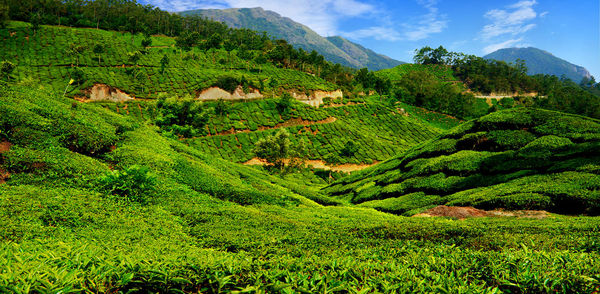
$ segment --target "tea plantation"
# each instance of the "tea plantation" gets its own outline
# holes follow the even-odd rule
[[[537,109],[518,108],[494,113],[465,123],[431,141],[420,145],[398,157],[370,169],[343,179],[326,189],[331,194],[357,204],[399,214],[411,215],[440,204],[459,206],[473,206],[486,209],[500,208],[511,209],[540,209],[566,214],[600,214],[600,178],[598,174],[600,166],[600,121],[584,117]]]
[[[600,120],[534,108],[513,108],[466,121],[383,97],[347,95],[342,99],[326,99],[320,109],[276,96],[284,90],[335,90],[337,86],[307,73],[241,60],[232,51],[195,49],[181,53],[170,37],[152,36],[152,46],[142,50],[140,36],[102,30],[44,26],[33,35],[28,24],[11,22],[8,29],[0,29],[0,60],[12,60],[17,66],[11,78],[0,82],[0,293],[600,293],[600,208]],[[306,146],[304,158],[331,164],[379,164],[349,175],[299,167],[280,170],[241,164],[255,157],[255,143],[285,128],[289,133],[290,147]],[[232,77],[268,94],[267,100],[198,102],[186,97],[217,82],[220,77]],[[424,218],[408,217],[441,204],[503,210],[541,209],[551,212],[540,217]],[[141,98],[126,103],[82,102],[72,98],[96,83],[105,83]],[[440,67],[433,73],[446,83],[451,80],[450,73]],[[86,78],[66,88],[76,69]],[[147,50],[135,63],[130,60],[130,51]],[[164,55],[170,61],[163,71],[160,64]],[[106,48],[93,51],[98,43]]]
[[[41,81],[57,90],[64,91],[72,77],[79,83],[67,90],[68,96],[83,95],[82,91],[97,83],[110,85],[138,98],[157,98],[161,92],[182,97],[186,95],[194,96],[202,90],[214,86],[220,77],[232,77],[238,80],[246,79],[249,86],[256,88],[267,94],[284,89],[305,93],[315,90],[335,90],[335,86],[313,75],[293,70],[278,68],[268,63],[262,65],[241,59],[235,53],[216,49],[205,51],[194,48],[188,52],[184,52],[174,46],[175,42],[174,38],[156,36],[151,38],[153,46],[146,48],[141,45],[144,36],[138,35],[132,36],[128,33],[91,29],[69,28],[53,26],[44,26],[34,33],[27,23],[11,22],[9,29],[0,29],[0,60],[10,61],[17,66],[14,75],[19,80],[29,79]],[[160,62],[165,55],[168,61],[163,72]],[[130,55],[139,51],[139,60],[131,59]],[[75,76],[74,72],[81,70],[83,77]],[[97,45],[102,49],[95,51]]]

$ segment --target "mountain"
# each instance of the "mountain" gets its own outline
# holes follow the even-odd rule
[[[591,74],[583,67],[572,64],[567,61],[557,57],[546,51],[531,47],[526,48],[507,48],[498,50],[485,56],[486,59],[492,59],[509,62],[514,62],[518,59],[524,60],[529,70],[528,74],[548,74],[560,77],[564,75],[568,78],[578,83],[584,78],[590,78]]]
[[[321,36],[306,26],[290,19],[282,16],[272,11],[265,10],[260,8],[238,8],[219,10],[221,9],[203,9],[186,11],[179,13],[182,15],[199,15],[214,20],[223,22],[231,27],[238,28],[247,28],[259,31],[264,31],[273,37],[287,40],[290,44],[308,51],[314,50],[321,54],[329,61],[351,67],[356,68],[360,68],[367,67],[372,70],[377,70],[394,67],[404,63],[375,52],[362,46],[338,36],[325,38]]]

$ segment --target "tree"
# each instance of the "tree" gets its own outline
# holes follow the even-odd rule
[[[286,92],[276,101],[276,107],[280,114],[285,115],[283,114],[288,114],[291,107],[292,102],[293,98],[290,94]]]
[[[290,142],[289,138],[290,134],[286,129],[281,129],[275,134],[262,139],[257,142],[253,151],[256,156],[257,157],[264,160],[268,163],[281,170],[286,166],[284,160],[288,157],[290,150]]]
[[[9,19],[9,9],[8,5],[0,4],[0,29],[5,28]]]
[[[197,44],[199,39],[199,34],[196,32],[187,31],[187,30],[183,32],[175,39],[175,46],[179,48],[183,51],[188,51]]]
[[[128,60],[132,63],[137,66],[138,61],[140,60],[142,55],[140,51],[133,51],[135,52],[130,52],[126,55],[128,55]]]
[[[141,43],[142,47],[146,48],[150,47],[152,43],[152,39],[148,36],[144,38]]]
[[[81,84],[86,80],[86,76],[84,72],[79,68],[75,68],[70,72],[70,76],[74,83],[77,84]]]
[[[358,151],[359,147],[353,140],[349,140],[344,144],[344,148],[340,150],[340,154],[345,157],[352,157]]]
[[[165,54],[164,54],[160,61],[161,69],[161,74],[164,74],[165,68],[167,67],[169,63],[169,59],[167,55]]]
[[[77,67],[79,64],[79,58],[82,53],[87,49],[87,47],[73,43],[69,45],[69,51],[70,55],[74,56],[76,65]]]
[[[42,23],[42,18],[39,12],[37,13],[33,13],[30,15],[29,22],[30,22],[32,26],[32,30],[33,30],[35,34],[40,28]]]
[[[13,63],[9,61],[2,61],[4,62],[0,63],[0,72],[2,75],[3,79],[8,80],[10,79],[10,75],[14,70],[16,67],[17,66]]]
[[[93,51],[97,56],[98,58],[98,62],[100,65],[101,55],[101,54],[105,52],[105,48],[101,43],[100,45],[99,43],[94,46]]]
[[[443,46],[439,46],[438,48],[434,49],[428,46],[422,48],[415,51],[414,62],[420,64],[437,64],[448,65],[452,59],[453,54],[449,53]]]
[[[226,115],[229,111],[228,105],[226,103],[223,99],[218,99],[215,106],[214,111],[215,109],[215,114],[222,116]]]
[[[156,118],[156,124],[164,130],[183,137],[192,137],[198,135],[202,135],[206,133],[205,125],[208,121],[208,116],[206,111],[201,103],[199,103],[192,98],[188,97],[183,99],[171,98],[160,98],[157,103],[158,114]]]

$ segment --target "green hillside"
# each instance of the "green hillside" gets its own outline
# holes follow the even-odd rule
[[[326,60],[336,63],[355,68],[362,68],[366,67],[372,70],[377,70],[393,67],[403,63],[401,62],[377,53],[358,44],[356,44],[338,36],[324,38],[306,26],[271,11],[266,11],[260,8],[206,9],[194,10],[181,12],[180,14],[186,16],[198,15],[217,21],[221,21],[234,28],[246,28],[261,32],[265,31],[271,36],[288,41],[292,45],[310,52],[314,50],[325,57]]]
[[[85,293],[343,293],[600,293],[600,105],[597,98],[579,85],[553,77],[527,76],[524,68],[427,47],[418,51],[415,63],[373,73],[365,68],[355,71],[257,32],[196,17],[186,17],[132,1],[7,1],[0,3],[0,294]],[[488,104],[471,93],[501,90],[519,93],[538,91],[539,97],[518,97]],[[229,100],[207,95],[225,90],[231,94]],[[332,37],[351,52],[354,45]],[[303,94],[314,96],[307,105]]]
[[[473,219],[462,221],[406,218],[357,207],[323,207],[307,198],[330,204],[336,203],[304,183],[299,185],[254,169],[227,162],[162,135],[157,128],[120,113],[106,110],[103,105],[78,103],[35,85],[9,86],[0,85],[0,169],[10,174],[0,185],[0,260],[4,266],[0,276],[0,290],[9,293],[142,293],[195,292],[218,293],[360,292],[428,292],[460,290],[467,292],[533,292],[554,291],[592,293],[599,290],[597,218],[553,216],[547,219]]]
[[[380,70],[376,72],[376,76],[377,75],[388,78],[393,82],[397,82],[401,81],[403,77],[407,75],[408,73],[415,72],[419,73],[426,72],[433,75],[438,81],[443,82],[459,82],[459,79],[454,76],[452,68],[448,66],[442,65],[434,65],[412,64],[403,64],[393,68]]]
[[[528,74],[542,74],[553,75],[561,78],[563,75],[577,83],[581,82],[582,79],[591,77],[590,73],[583,67],[572,64],[567,61],[557,57],[546,51],[530,47],[528,48],[508,48],[500,49],[485,56],[483,58],[515,63],[519,59],[524,60],[528,70]]]
[[[79,69],[83,74],[80,84],[69,88],[67,92],[69,96],[82,95],[84,90],[97,83],[107,84],[138,98],[156,98],[162,93],[181,96],[190,95],[195,97],[201,90],[215,85],[220,77],[232,77],[238,80],[246,79],[248,84],[266,94],[288,90],[308,93],[313,90],[335,90],[336,86],[310,74],[293,70],[278,68],[268,63],[260,64],[239,58],[235,52],[222,50],[201,50],[194,48],[186,53],[175,47],[175,39],[167,37],[152,37],[152,45],[147,49],[141,46],[144,36],[126,33],[89,29],[75,29],[53,26],[46,26],[34,33],[28,24],[13,22],[9,28],[0,31],[0,59],[10,61],[17,66],[14,75],[17,80],[32,79],[51,85],[54,89],[64,91],[69,81]],[[128,56],[136,52],[140,52],[138,61],[134,61]],[[169,62],[162,71],[161,60],[165,55]],[[95,53],[94,48],[98,45],[102,47],[102,53]]]
[[[472,206],[485,209],[539,209],[568,214],[600,214],[600,195],[598,191],[600,180],[598,173],[600,165],[600,121],[578,116],[543,110],[518,108],[494,113],[463,124],[429,142],[424,143],[398,157],[359,173],[354,174],[333,184],[325,190],[331,195],[365,207],[371,207],[387,212],[410,215],[437,205]]]

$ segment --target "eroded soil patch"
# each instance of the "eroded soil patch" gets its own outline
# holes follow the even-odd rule
[[[258,127],[256,131],[262,131],[287,127],[298,126],[307,126],[319,124],[323,124],[332,123],[338,120],[336,117],[329,117],[329,118],[317,121],[304,120],[300,118],[294,118],[274,126],[273,127],[263,126]],[[238,130],[232,127],[230,130],[214,133],[207,135],[207,137],[214,136],[218,136],[235,134],[240,133],[246,133],[255,132],[248,129]]]
[[[477,217],[508,217],[531,218],[541,219],[549,216],[549,213],[545,211],[525,210],[513,211],[496,210],[490,211],[482,210],[471,207],[456,207],[441,205],[427,210],[419,214],[414,215],[413,217],[447,217],[461,219]]]
[[[328,170],[336,172],[344,172],[348,173],[365,169],[380,162],[375,162],[371,164],[349,164],[333,165],[329,165],[325,162],[321,160],[305,160],[305,165],[314,169],[319,169]],[[269,164],[267,162],[258,158],[254,158],[242,164],[246,165],[260,165],[264,166]],[[288,159],[284,160],[286,164],[290,163]]]

